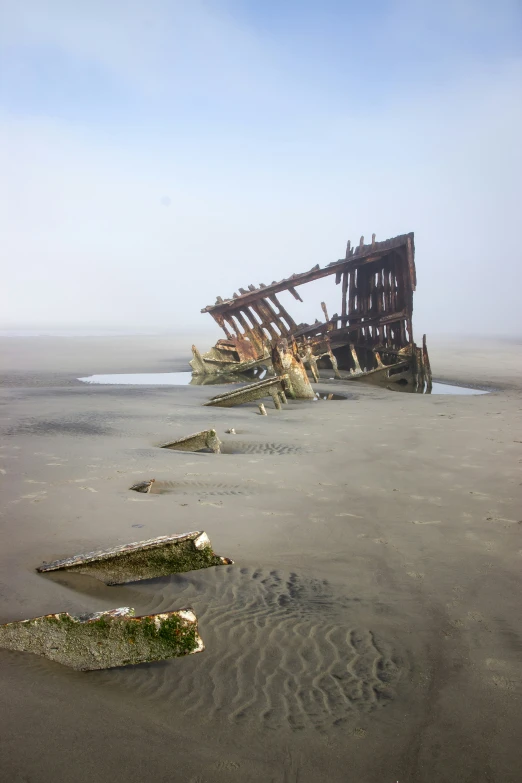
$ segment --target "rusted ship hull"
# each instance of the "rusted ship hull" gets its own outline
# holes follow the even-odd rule
[[[321,367],[332,368],[335,375],[407,391],[422,391],[431,389],[431,373],[425,337],[421,348],[414,343],[412,327],[413,295],[416,288],[414,234],[410,233],[381,242],[364,243],[364,238],[355,249],[348,243],[345,257],[322,268],[318,265],[311,270],[268,285],[250,286],[228,299],[217,298],[216,303],[201,310],[209,313],[225,332],[226,337],[203,355],[194,347],[191,365],[195,374],[206,375],[251,371],[260,366],[271,367],[271,349],[281,337],[289,340],[314,379],[318,379]],[[278,299],[277,294],[286,290],[298,301],[302,301],[297,289],[300,285],[330,276],[340,288],[340,312],[329,317],[325,304],[321,303],[325,319],[312,324],[298,324]]]

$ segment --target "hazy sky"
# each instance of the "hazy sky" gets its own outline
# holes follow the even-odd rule
[[[518,0],[313,0],[0,0],[0,240],[3,263],[0,327],[45,327],[176,328],[183,323],[201,328],[208,317],[199,309],[251,283],[267,282],[343,257],[347,240],[377,233],[377,240],[415,230],[418,289],[414,303],[414,333],[462,332],[492,335],[521,333],[522,79],[522,3]],[[319,303],[323,295],[334,312],[340,291],[302,289],[305,306],[295,302],[292,311],[297,321],[321,317]]]

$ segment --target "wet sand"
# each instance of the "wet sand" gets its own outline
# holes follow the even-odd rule
[[[518,782],[522,776],[519,747],[522,725],[520,570],[522,565],[520,475],[522,455],[520,343],[474,346],[430,340],[433,375],[444,380],[496,386],[500,391],[480,396],[428,396],[394,393],[355,383],[322,382],[317,388],[347,393],[348,400],[292,403],[261,418],[254,403],[233,410],[201,407],[220,387],[108,387],[82,385],[75,378],[103,372],[163,372],[187,369],[191,336],[172,338],[2,338],[0,413],[2,503],[0,521],[0,623],[60,611],[79,613],[130,605],[139,614],[194,607],[206,650],[201,654],[162,663],[80,674],[37,656],[0,650],[0,686],[4,708],[0,720],[0,780],[29,783],[184,781],[191,783],[250,781],[262,783],[367,783]],[[122,587],[108,587],[87,576],[34,572],[41,562],[137,540],[198,529],[207,531],[217,553],[232,558],[236,564]],[[213,426],[232,454],[193,454],[158,449],[156,444]],[[167,492],[147,495],[128,491],[130,484],[154,477]]]

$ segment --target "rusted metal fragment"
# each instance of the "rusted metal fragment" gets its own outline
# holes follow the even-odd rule
[[[258,367],[270,359],[270,354],[267,348],[259,341],[253,342],[248,339],[233,338],[228,340],[220,340],[213,348],[202,354],[193,344],[192,348],[193,358],[189,363],[195,377],[204,376],[223,375],[248,372]]]
[[[397,362],[391,365],[385,365],[381,363],[377,368],[367,371],[360,370],[359,372],[355,371],[344,377],[343,380],[361,381],[369,384],[400,391],[405,391],[409,392],[418,391],[414,383],[414,378],[411,369],[411,362],[408,360]]]
[[[423,338],[423,346],[422,350],[423,354],[423,358],[426,372],[426,392],[431,393],[433,381],[432,380],[432,374],[426,342],[426,336],[424,333]]]
[[[258,377],[264,368],[262,365],[256,365],[243,372],[235,372],[233,366],[229,371],[225,372],[204,374],[197,374],[193,373],[188,385],[198,386],[246,383],[251,383]]]
[[[288,376],[287,389],[288,395],[295,399],[313,399],[315,395],[308,378],[305,367],[302,360],[297,351],[295,344],[289,343],[286,339],[282,338],[276,342],[272,352],[272,363],[275,370],[281,375],[285,374]]]
[[[153,479],[146,481],[142,481],[135,484],[130,487],[130,489],[141,493],[151,493],[152,486],[155,481],[154,477]]]
[[[82,671],[97,670],[163,660],[203,651],[205,646],[198,632],[197,617],[191,609],[137,617],[134,616],[134,609],[124,607],[118,609],[79,616],[73,616],[65,612],[0,625],[0,647],[16,651],[27,652],[43,656],[71,668]]]
[[[213,397],[203,405],[210,406],[231,407],[260,399],[265,397],[272,396],[276,408],[281,406],[278,395],[280,391],[285,389],[283,385],[287,380],[285,375],[271,377],[266,379]]]
[[[354,345],[350,343],[350,349],[354,363],[355,369],[355,373],[357,374],[361,374],[362,372]]]
[[[90,575],[109,585],[123,584],[220,565],[232,564],[232,560],[214,554],[207,534],[201,530],[189,533],[165,536],[115,547],[107,550],[101,550],[73,556],[69,558],[44,564],[36,569],[41,573],[60,570]]]
[[[209,449],[216,453],[220,453],[220,447],[221,443],[214,428],[195,433],[161,445],[161,448],[183,451],[188,451],[192,452]]]
[[[310,343],[305,343],[303,347],[302,354],[303,361],[308,365],[313,378],[316,383],[320,382],[319,381],[319,377],[317,363],[317,359],[313,352]]]

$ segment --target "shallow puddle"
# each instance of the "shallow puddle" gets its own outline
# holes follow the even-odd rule
[[[78,378],[82,382],[95,385],[138,385],[161,386],[196,385],[214,385],[218,386],[251,383],[263,379],[266,375],[266,369],[248,376],[244,374],[228,375],[194,375],[189,371],[185,371],[166,373],[135,373],[101,374]]]
[[[468,387],[451,385],[449,384],[437,382],[433,382],[432,391],[427,393],[436,394],[466,395],[477,395],[489,393],[489,390],[484,390]]]
[[[263,370],[252,379],[229,376],[195,376],[189,371],[166,373],[139,373],[101,374],[78,378],[82,382],[95,385],[143,385],[158,386],[199,385],[223,385],[247,383],[262,379],[267,373]],[[487,394],[490,390],[484,390],[468,387],[458,386],[434,381],[431,392],[424,393],[455,395],[474,395]],[[348,399],[348,396],[322,391],[316,393],[315,400],[322,400],[331,401]]]
[[[195,376],[189,371],[180,371],[182,372],[162,373],[133,373],[111,374],[101,374],[78,378],[78,380],[88,384],[103,385],[139,385],[162,386],[195,385],[225,385],[243,382],[242,378],[227,376]]]
[[[192,378],[192,372],[173,372],[171,373],[140,373],[118,374],[106,374],[94,375],[77,379],[83,382],[91,384],[126,385],[188,385]]]

